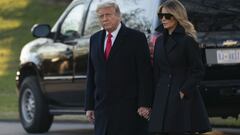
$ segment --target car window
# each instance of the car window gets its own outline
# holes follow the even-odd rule
[[[116,1],[118,4],[122,13],[122,20],[128,27],[139,30],[143,32],[147,33],[148,30],[154,29],[152,25],[155,20],[153,20],[155,14],[154,13],[156,9],[157,11],[158,4],[156,4],[160,2],[145,0],[116,0]],[[101,27],[99,24],[98,18],[97,17],[96,10],[97,4],[102,0],[94,0],[91,5],[89,11],[86,22],[85,30],[84,31],[84,35],[90,35],[101,29]]]
[[[79,5],[78,5],[72,9],[65,19],[61,27],[61,34],[65,36],[72,36],[74,33],[75,35],[80,33],[80,29],[83,17],[84,10],[84,6],[85,5],[81,4]]]
[[[153,19],[155,15],[156,17],[155,13],[157,9],[158,4],[156,4],[156,1],[142,0],[117,0],[118,3],[120,7],[122,14],[122,19],[128,27],[147,33],[147,31],[151,29],[152,25],[153,22],[154,24],[154,20]]]
[[[101,27],[98,20],[96,12],[97,4],[98,4],[98,0],[94,0],[91,5],[89,9],[89,11],[87,17],[86,23],[84,31],[84,35],[90,35],[96,32],[101,29]]]

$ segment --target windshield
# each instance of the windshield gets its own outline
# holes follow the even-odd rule
[[[204,0],[183,0],[183,3],[186,7],[188,11],[189,19],[190,17],[191,22],[193,22],[197,30],[201,32],[208,31],[239,31],[240,29],[240,1],[238,0],[220,0],[222,1],[216,0],[212,0],[208,1]]]
[[[239,46],[240,44],[240,1],[238,0],[186,0],[182,0],[182,2],[185,6],[188,12],[189,17],[190,21],[194,24],[195,27],[198,32],[198,38],[200,43],[207,43],[207,46]]]

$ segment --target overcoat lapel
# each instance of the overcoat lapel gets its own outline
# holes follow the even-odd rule
[[[172,38],[170,36],[166,42],[166,48],[165,46],[166,50],[166,53],[169,54],[176,46],[176,41]]]
[[[162,59],[160,60],[163,61],[167,64],[168,64],[168,59],[166,51],[164,45],[164,37],[165,39],[164,34],[161,39],[159,41],[159,46],[155,49],[158,49],[156,50],[160,52],[158,53],[156,53],[158,58],[158,59]],[[159,60],[157,61],[160,62]]]
[[[104,41],[106,33],[106,32],[107,31],[103,30],[99,33],[98,40],[98,50],[100,59],[104,62],[105,62],[104,47]]]
[[[110,61],[114,55],[124,43],[126,36],[126,28],[123,23],[118,33],[114,43],[111,49],[108,60],[107,61],[105,60],[104,49],[104,42],[106,34],[106,31],[104,30],[101,31],[99,35],[98,42],[98,51],[100,55],[101,60],[103,60],[105,62]]]
[[[164,45],[165,35],[163,35],[163,40],[159,41],[161,42],[160,47],[160,52],[161,50],[160,54],[164,54],[160,56],[161,61],[167,62],[165,63],[168,65],[170,65],[169,60],[169,55],[172,50],[174,50],[174,49],[176,45],[176,41],[174,39],[170,38],[168,38],[168,42],[167,40],[165,45]],[[160,65],[160,60],[159,62],[159,67]]]
[[[117,52],[119,49],[120,51],[121,46],[125,44],[123,43],[127,40],[125,40],[126,38],[126,28],[122,23],[122,25],[118,33],[114,43],[111,49],[108,60],[106,61],[111,61],[111,60]]]
[[[169,37],[168,40],[165,45],[166,46],[164,50],[166,50],[166,54],[168,54],[165,56],[169,56],[167,55],[175,48],[177,44],[175,40],[173,39],[175,38]],[[176,28],[173,32],[172,35],[179,34],[185,34],[185,32],[184,28],[179,25],[178,24]],[[164,33],[163,34],[163,40],[166,39],[165,37],[167,34],[168,33],[166,29],[163,28],[163,25],[161,25],[157,27],[156,30],[156,31]],[[162,43],[162,47],[164,43],[162,41],[161,45]]]

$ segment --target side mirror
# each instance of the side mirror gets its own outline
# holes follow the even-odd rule
[[[80,34],[76,31],[72,30],[69,30],[65,32],[64,36],[75,38],[80,38]]]
[[[51,31],[51,27],[47,24],[36,24],[32,27],[31,31],[33,36],[36,37],[48,37],[50,35]]]

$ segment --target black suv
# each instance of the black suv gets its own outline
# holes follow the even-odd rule
[[[19,93],[19,110],[21,123],[26,131],[30,133],[34,133],[47,132],[52,123],[54,115],[69,114],[79,114],[83,113],[84,97],[86,78],[87,59],[89,50],[89,39],[92,34],[100,29],[95,11],[96,5],[102,0],[74,0],[68,7],[52,28],[46,24],[41,24],[35,25],[32,29],[32,35],[38,38],[30,42],[23,47],[20,58],[20,66],[16,76],[17,86]],[[206,76],[199,87],[205,102],[208,112],[210,116],[219,116],[224,117],[229,116],[233,116],[237,117],[240,112],[240,30],[240,1],[230,0],[213,0],[209,1],[203,0],[181,0],[186,7],[191,21],[194,23],[198,32],[198,40],[202,49],[202,58],[206,67]],[[130,27],[144,32],[149,40],[149,46],[152,50],[155,40],[159,34],[155,29],[160,23],[156,13],[160,4],[163,0],[116,0],[121,9],[123,22]]]

